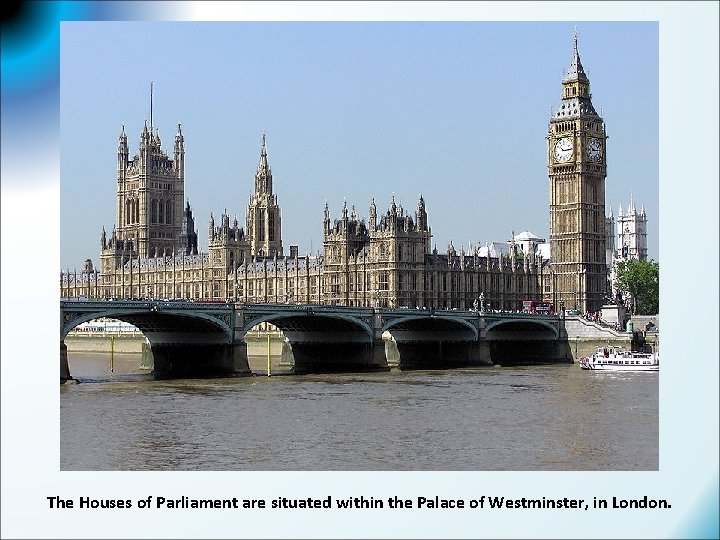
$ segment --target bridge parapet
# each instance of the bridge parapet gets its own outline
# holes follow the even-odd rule
[[[206,303],[182,301],[82,301],[66,300],[60,302],[61,316],[61,341],[75,327],[80,323],[101,318],[110,318],[124,320],[136,325],[143,331],[142,324],[137,324],[137,318],[151,320],[153,315],[172,315],[179,316],[180,320],[190,317],[204,320],[217,327],[232,339],[234,328],[234,314],[235,306],[231,304]]]
[[[503,327],[508,327],[512,325],[519,329],[523,329],[543,328],[553,333],[554,339],[561,339],[563,330],[562,320],[559,316],[553,315],[545,315],[530,313],[490,312],[482,313],[482,337],[487,337],[488,332],[492,330],[496,331]]]
[[[474,339],[478,338],[479,333],[481,326],[480,316],[478,312],[474,311],[458,310],[446,310],[401,308],[381,308],[376,310],[376,329],[381,332],[393,328],[399,328],[417,322],[425,322],[442,321],[446,323],[454,323],[471,331]]]
[[[245,333],[258,324],[265,322],[273,323],[273,321],[278,322],[284,319],[301,319],[307,317],[323,317],[327,319],[342,320],[356,325],[371,337],[373,336],[373,308],[309,304],[238,304],[236,330]]]

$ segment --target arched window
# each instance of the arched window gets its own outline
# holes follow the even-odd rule
[[[158,207],[159,205],[159,213],[158,220],[160,224],[164,223],[164,205],[163,201],[160,201]]]
[[[156,223],[157,221],[157,200],[153,199],[151,203],[151,223]]]
[[[383,271],[379,273],[379,284],[378,289],[381,290],[388,290],[388,273],[384,271]]]
[[[257,237],[258,241],[265,241],[265,219],[264,213],[260,212],[258,216],[258,228]]]
[[[165,214],[165,223],[168,224],[172,224],[173,220],[172,219],[172,202],[170,201],[166,201],[165,206],[166,207]]]

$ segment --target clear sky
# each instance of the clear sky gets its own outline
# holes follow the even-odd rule
[[[626,210],[631,198],[647,211],[649,257],[658,260],[659,232],[658,170],[659,132],[659,24],[653,22],[102,22],[62,22],[60,55],[61,269],[81,268],[86,257],[98,263],[102,227],[110,233],[115,222],[117,139],[124,123],[132,157],[138,150],[140,132],[150,112],[150,81],[154,81],[153,121],[170,156],[177,123],[181,122],[186,144],[186,194],[195,215],[201,250],[207,250],[207,229],[211,211],[216,218],[225,210],[244,224],[263,132],[281,208],[285,253],[291,244],[299,245],[301,255],[321,250],[323,207],[327,200],[333,219],[338,218],[344,201],[366,219],[372,197],[383,213],[394,197],[409,212],[415,211],[419,194],[425,197],[434,244],[442,253],[451,241],[457,247],[507,240],[513,232],[529,231],[549,240],[548,186],[545,137],[551,112],[560,102],[562,76],[571,59],[573,27],[578,26],[580,58],[590,79],[594,106],[606,120],[608,172],[606,184],[606,211]]]

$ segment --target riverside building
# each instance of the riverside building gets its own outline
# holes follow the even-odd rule
[[[244,227],[223,211],[217,222],[211,213],[208,226],[208,252],[199,252],[195,219],[184,193],[185,139],[179,124],[174,141],[172,159],[162,150],[159,134],[146,124],[141,133],[138,153],[131,158],[123,127],[118,140],[116,222],[110,234],[101,230],[99,271],[88,258],[81,272],[60,272],[61,297],[145,298],[257,303],[301,303],[358,306],[451,309],[522,310],[523,300],[536,300],[583,311],[599,311],[607,292],[605,189],[606,166],[605,123],[592,106],[589,81],[581,63],[575,35],[570,65],[563,76],[561,101],[550,119],[546,138],[549,185],[550,249],[533,235],[512,236],[505,251],[488,246],[456,250],[452,243],[442,252],[431,248],[432,233],[425,200],[421,195],[411,212],[392,200],[379,210],[375,200],[370,201],[366,219],[345,204],[334,219],[326,203],[323,213],[323,250],[317,255],[300,255],[296,245],[284,253],[280,204],[275,193],[264,135]]]

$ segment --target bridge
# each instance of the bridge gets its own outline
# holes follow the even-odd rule
[[[106,317],[128,322],[140,329],[150,343],[156,373],[174,375],[201,373],[250,373],[245,336],[260,323],[271,323],[283,333],[292,352],[294,373],[383,369],[443,368],[494,364],[572,361],[562,318],[551,315],[453,310],[398,308],[375,308],[321,305],[208,303],[184,301],[90,301],[64,300],[60,302],[61,318],[60,340],[61,360],[61,381],[70,379],[65,338],[77,325],[90,320]]]

